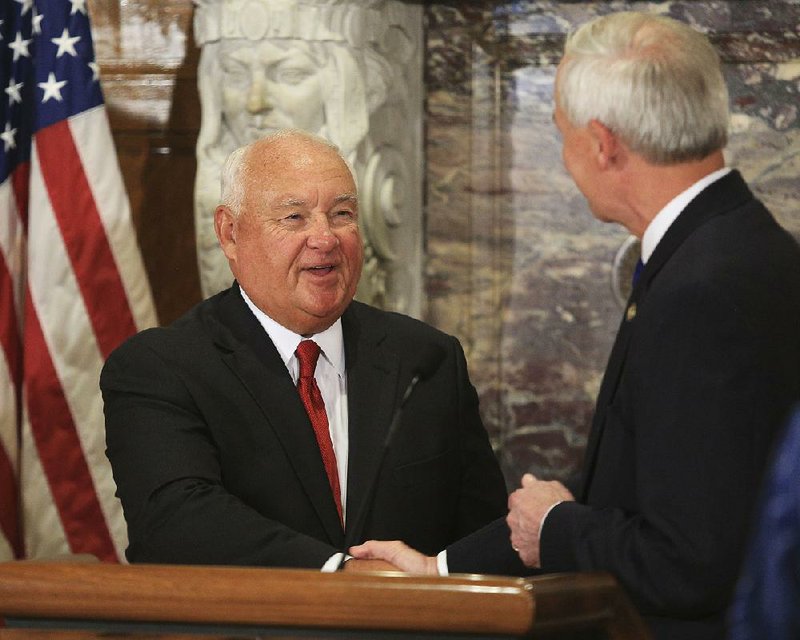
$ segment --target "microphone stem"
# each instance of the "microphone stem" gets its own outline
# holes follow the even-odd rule
[[[373,500],[378,478],[377,475],[368,488],[368,492],[356,516],[348,530],[351,534],[346,541],[345,548],[337,570],[343,566],[347,550],[361,535],[368,509]],[[382,447],[376,469],[380,472],[383,462],[403,413],[404,406],[421,378],[420,374],[416,373],[408,385],[389,426]]]

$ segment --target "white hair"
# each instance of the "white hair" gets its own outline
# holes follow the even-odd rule
[[[581,127],[596,119],[613,131],[634,151],[655,164],[671,164],[700,159],[724,147],[727,141],[729,119],[728,94],[717,53],[704,35],[684,24],[666,17],[633,12],[619,12],[596,19],[584,25],[568,36],[559,73],[557,102],[572,125]]]
[[[283,129],[236,149],[229,154],[222,167],[221,174],[221,192],[220,203],[228,207],[234,215],[238,216],[241,212],[244,201],[248,174],[251,168],[247,162],[252,151],[256,146],[273,145],[286,140],[293,140],[315,143],[328,148],[335,152],[353,174],[353,170],[348,161],[341,153],[338,146],[321,136],[299,129]]]

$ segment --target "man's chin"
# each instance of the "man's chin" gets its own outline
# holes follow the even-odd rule
[[[342,315],[352,299],[351,298],[344,301],[340,300],[334,304],[326,305],[310,305],[304,308],[299,323],[304,331],[297,331],[302,335],[306,335],[312,333],[319,333],[325,330],[334,324]]]
[[[606,212],[590,207],[590,211],[592,215],[595,219],[599,221],[607,224],[612,223],[616,223],[617,221],[613,216]]]

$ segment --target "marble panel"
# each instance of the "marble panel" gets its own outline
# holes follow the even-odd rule
[[[800,238],[800,122],[798,115],[800,80],[800,3],[794,1],[566,2],[524,0],[501,2],[451,0],[427,5],[426,220],[426,319],[463,340],[484,419],[511,487],[526,470],[549,477],[565,478],[579,466],[603,369],[621,314],[611,288],[612,262],[628,234],[624,229],[595,221],[561,164],[559,139],[552,121],[552,83],[566,32],[574,26],[598,14],[624,9],[658,12],[681,19],[708,33],[722,55],[734,111],[728,161],[739,168],[782,223]]]

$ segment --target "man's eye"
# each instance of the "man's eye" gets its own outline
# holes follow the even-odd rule
[[[301,220],[303,216],[299,213],[291,213],[284,217],[284,220],[290,221],[294,221]]]

